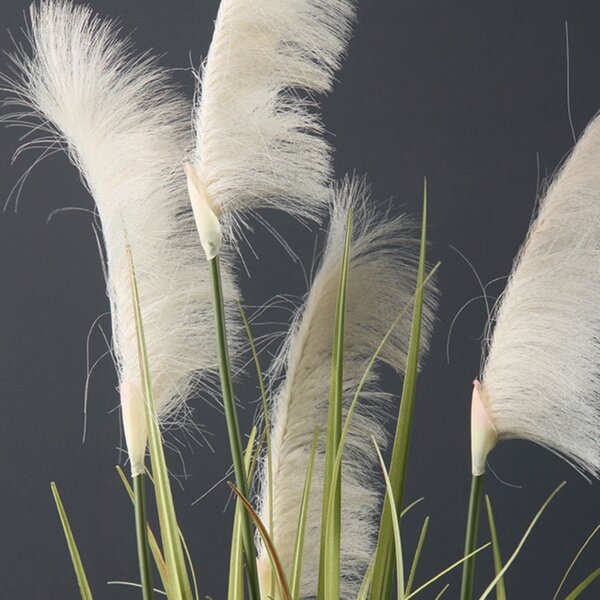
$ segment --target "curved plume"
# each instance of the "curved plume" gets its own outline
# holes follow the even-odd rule
[[[125,239],[127,235],[135,262],[157,408],[162,421],[185,419],[184,402],[200,375],[216,367],[208,272],[189,207],[189,201],[181,165],[190,140],[188,128],[190,105],[179,97],[166,73],[151,56],[134,56],[128,41],[121,40],[115,23],[102,21],[88,8],[57,0],[31,8],[30,51],[13,56],[15,76],[4,79],[4,88],[14,96],[6,103],[17,108],[3,120],[31,127],[40,137],[32,144],[64,147],[96,202],[103,233],[107,266],[107,289],[112,311],[114,353],[121,382],[139,382],[139,369]],[[232,298],[237,294],[230,277],[226,277],[226,296]]]
[[[225,212],[226,230],[240,227],[238,208],[252,209],[266,206],[279,207],[301,218],[318,218],[325,212],[331,171],[329,145],[322,139],[323,127],[315,109],[313,94],[328,92],[346,46],[354,13],[353,0],[221,0],[212,43],[201,74],[195,120],[197,140],[193,164],[218,212]]]
[[[289,571],[310,447],[315,428],[323,429],[327,422],[334,317],[349,206],[354,208],[354,225],[348,275],[344,367],[346,409],[351,401],[368,362],[396,316],[411,299],[415,291],[419,241],[413,224],[404,217],[389,218],[376,214],[369,200],[367,187],[359,180],[349,180],[333,192],[329,233],[319,268],[302,308],[295,317],[285,344],[275,363],[275,371],[285,371],[285,379],[276,394],[272,408],[271,433],[274,499],[272,536],[284,566]],[[378,376],[372,372],[352,422],[343,462],[342,547],[342,577],[341,598],[356,598],[359,584],[373,552],[377,526],[373,518],[381,497],[372,476],[377,477],[377,457],[371,441],[372,434],[383,447],[386,440],[384,425],[388,396],[380,390]],[[316,597],[319,556],[322,495],[326,431],[321,431],[319,448],[316,455],[304,550],[301,598]],[[410,309],[388,341],[379,357],[400,373],[404,372],[410,334]],[[269,523],[269,506],[267,469],[264,465],[259,501],[263,521]],[[423,336],[426,347],[433,320],[434,296],[429,292],[424,310]],[[263,551],[259,559],[269,561]]]
[[[596,476],[600,475],[600,291],[600,117],[592,121],[548,189],[516,262],[495,316],[495,324],[482,376],[481,399],[500,439],[520,438],[536,442],[559,454],[579,470]]]

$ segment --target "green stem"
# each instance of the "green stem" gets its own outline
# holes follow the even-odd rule
[[[466,556],[474,552],[476,548],[479,519],[482,495],[482,475],[476,476],[472,477],[466,530],[464,556]],[[461,590],[461,600],[471,600],[473,593],[473,588],[475,565],[475,557],[473,556],[463,563]]]
[[[219,362],[219,368],[224,408],[237,488],[243,497],[248,498],[248,487],[241,446],[241,439],[235,406],[227,340],[225,314],[220,271],[219,260],[218,256],[207,262],[209,262]],[[246,566],[250,598],[252,600],[260,600],[254,540],[249,514],[244,510],[241,517],[243,542],[246,559]]]
[[[135,517],[138,559],[139,565],[143,600],[153,600],[153,591],[151,571],[148,548],[146,507],[145,476],[141,474],[133,477]]]

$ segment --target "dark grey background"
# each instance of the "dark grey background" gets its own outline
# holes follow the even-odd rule
[[[573,143],[566,103],[565,20],[569,22],[572,116],[578,134],[600,106],[600,2],[442,2],[367,0],[360,3],[360,19],[334,94],[324,102],[325,121],[336,146],[336,171],[340,174],[353,170],[368,174],[376,196],[418,212],[424,175],[428,175],[433,256],[443,262],[439,280],[443,296],[431,351],[420,380],[406,499],[427,498],[403,523],[407,556],[411,556],[422,519],[429,513],[433,518],[418,577],[420,582],[460,556],[469,477],[468,424],[471,379],[477,375],[485,310],[482,302],[472,303],[458,319],[450,343],[451,364],[445,360],[450,323],[464,303],[480,294],[476,278],[452,245],[470,259],[484,282],[506,275],[532,215],[539,181],[552,172]],[[86,374],[86,337],[94,319],[108,309],[90,213],[65,212],[46,224],[47,216],[57,207],[93,205],[65,158],[55,155],[36,168],[23,188],[19,212],[0,213],[0,598],[77,598],[76,586],[48,483],[58,481],[96,598],[138,598],[136,590],[105,586],[108,580],[136,580],[137,570],[131,508],[113,468],[120,458],[115,374],[109,360],[102,361],[90,380],[88,438],[82,446],[83,397]],[[568,484],[541,521],[506,579],[510,598],[550,598],[575,552],[598,521],[599,485],[590,486],[554,456],[528,443],[503,443],[491,456],[491,466],[511,487],[489,475],[484,486],[493,498],[504,554],[511,552],[531,517],[551,489],[564,478]],[[197,419],[205,425],[214,451],[196,446],[183,452],[189,477],[175,493],[179,516],[197,568],[202,592],[224,599],[231,511],[223,512],[228,495],[224,484],[192,508],[191,503],[223,475],[229,463],[223,417],[201,402],[195,402]],[[153,48],[170,68],[197,65],[208,48],[218,0],[96,0],[91,4],[103,15],[120,18],[141,49]],[[261,254],[261,262],[250,259],[253,277],[241,282],[247,304],[260,304],[276,293],[303,294],[305,277],[272,240],[258,235],[253,241]],[[4,129],[0,137],[1,201],[34,158],[27,156],[11,167],[11,155],[17,146],[17,131]],[[23,22],[24,0],[2,0],[0,48],[11,49],[8,27],[16,34]],[[313,236],[298,226],[280,218],[276,221],[306,262],[312,253]],[[586,551],[566,588],[571,588],[598,564],[599,539]],[[244,427],[249,426],[257,393],[250,378],[241,391]],[[491,575],[491,557],[480,559],[480,588]],[[97,359],[103,348],[98,330],[93,337],[92,354]],[[178,76],[191,92],[191,75],[182,71]],[[170,455],[173,470],[183,472],[176,456]],[[457,574],[447,595],[457,597]],[[422,597],[433,598],[442,585],[436,585]],[[389,390],[397,392],[401,383],[390,378]],[[600,597],[598,584],[585,598]],[[489,289],[494,297],[503,282]]]

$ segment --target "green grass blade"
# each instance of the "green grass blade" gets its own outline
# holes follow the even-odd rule
[[[369,361],[357,388],[347,413],[335,461],[333,476],[333,486],[338,479],[341,468],[343,453],[350,426],[351,420],[360,399],[360,396],[374,365],[387,341],[414,301],[416,297],[416,291],[414,297],[402,309],[382,339]],[[418,289],[423,289],[434,275],[440,264],[439,262],[431,271]],[[330,493],[330,500],[328,506],[328,515],[332,515],[335,509],[335,496]],[[420,498],[405,508],[401,513],[401,517],[417,504],[424,499]],[[372,564],[370,577],[372,577],[374,564]]]
[[[424,292],[423,287],[426,263],[427,191],[425,181],[424,189],[420,252],[410,341],[398,419],[393,445],[390,472],[390,479],[396,502],[396,509],[402,505],[405,479],[412,425],[418,369]],[[375,555],[375,564],[370,597],[377,600],[388,600],[391,595],[393,576],[393,541],[390,504],[385,502],[380,524],[378,540]]]
[[[265,544],[269,556],[274,567],[281,596],[281,600],[291,600],[291,595],[289,585],[282,565],[274,545],[265,526],[258,515],[254,510],[249,502],[236,487],[233,483],[228,482],[228,484],[241,502],[252,520]]]
[[[262,405],[264,424],[264,433],[266,441],[267,484],[268,512],[268,521],[267,525],[270,536],[274,538],[274,532],[273,505],[274,501],[273,486],[273,474],[271,444],[271,428],[268,401],[264,382],[263,373],[254,338],[244,308],[238,299],[238,306],[244,327],[250,346],[260,391]],[[270,592],[272,597],[275,592],[274,586]]]
[[[340,578],[341,497],[341,471],[334,475],[336,457],[339,448],[342,432],[344,335],[347,278],[352,234],[352,225],[353,213],[351,208],[348,212],[346,235],[339,282],[335,316],[329,409],[327,432],[323,495],[320,564],[318,585],[319,597],[325,600],[339,600]],[[329,510],[330,497],[333,504],[333,510]]]
[[[315,430],[311,447],[307,469],[296,534],[291,572],[290,577],[290,587],[292,600],[299,600],[299,592],[300,586],[304,545],[305,528],[307,519],[314,463],[319,431]]]
[[[368,600],[373,573],[374,564],[373,560],[369,565],[366,571],[357,596],[357,600]]]
[[[164,587],[168,593],[168,574],[166,565],[158,542],[149,524],[147,524],[148,543]],[[134,493],[125,474],[119,465],[116,469],[118,473],[126,491],[130,498],[132,503],[135,503]]]
[[[71,529],[67,515],[63,505],[55,482],[51,482],[51,489],[57,508],[67,544],[82,600],[92,600],[92,595],[76,543]]]
[[[227,337],[225,313],[225,306],[222,289],[219,256],[208,261],[211,278],[211,285],[219,365],[219,370],[224,410],[236,483],[243,497],[247,497],[249,488],[244,467],[241,438],[234,397]],[[249,515],[244,511],[241,517],[241,524],[243,543],[246,560],[246,574],[248,582],[248,589],[251,600],[260,600],[260,592],[256,560],[256,549],[254,543],[254,533]]]
[[[357,600],[368,600],[373,574],[374,566],[374,561],[371,561],[365,573],[357,598]],[[401,519],[410,511],[421,502],[425,499],[422,497],[413,502],[403,509],[400,515]]]
[[[465,536],[464,556],[470,555],[477,545],[478,530],[480,517],[481,500],[483,485],[483,475],[472,475],[471,482]],[[471,600],[473,593],[475,566],[475,557],[466,560],[463,564],[460,595],[461,600]]]
[[[138,289],[131,249],[127,246],[136,330],[142,388],[145,400],[148,436],[152,468],[154,479],[157,510],[159,519],[163,549],[163,553],[168,572],[169,590],[175,598],[187,600],[192,598],[192,591],[187,573],[168,473],[160,429],[158,422],[154,400]]]
[[[232,535],[229,569],[228,592],[228,600],[238,600],[244,597],[243,564],[243,544],[241,526],[241,513],[244,509],[241,503],[236,504]],[[253,449],[256,439],[257,429],[253,426],[244,455],[244,464],[247,474],[250,468],[251,461],[253,454]]]
[[[410,504],[401,511],[400,515],[401,519],[403,517],[411,510],[421,502],[424,500],[424,497],[421,497]]]
[[[245,312],[242,305],[238,300],[238,305],[242,320],[249,342],[257,376],[261,397],[263,411],[264,427],[266,438],[267,481],[268,503],[269,508],[268,517],[268,531],[272,538],[274,536],[273,527],[273,475],[271,449],[271,438],[270,433],[271,427],[270,422],[268,402],[261,365],[256,347],[254,338]]]
[[[565,582],[573,568],[580,556],[591,541],[595,535],[600,529],[600,523],[594,529],[580,548],[566,571],[554,595],[553,600],[557,600],[560,592]]]
[[[199,598],[199,594],[195,572],[192,559],[184,536],[182,530],[178,526],[178,531],[180,540],[184,551],[186,561],[190,574],[191,572],[192,581],[194,589],[194,597],[198,600]],[[146,474],[150,480],[153,486],[155,485],[151,474],[146,468]]]
[[[585,579],[567,596],[565,600],[574,600],[592,583],[600,576],[600,567],[596,569]]]
[[[488,520],[491,538],[494,560],[495,574],[498,575],[502,568],[502,559],[498,539],[494,516],[490,499],[487,494],[485,498]],[[500,577],[496,586],[496,596],[497,600],[506,600],[506,593],[505,589],[504,578]]]
[[[428,515],[424,521],[419,538],[411,567],[405,593],[408,595],[411,591],[420,557],[424,543],[426,537],[430,519]]]
[[[398,600],[405,600],[405,594],[404,574],[402,548],[401,541],[399,521],[394,497],[394,493],[384,461],[379,448],[374,437],[372,437],[372,441],[375,447],[383,474],[387,491],[386,498],[391,508],[390,512],[391,516],[394,539],[394,544],[396,561],[397,589]]]
[[[542,514],[553,499],[566,483],[563,481],[550,495],[543,504],[533,518],[512,555],[511,555],[502,568],[489,585],[481,596],[479,600],[484,600],[489,595],[496,585],[497,581],[503,576],[514,561],[518,555],[528,537]]]
[[[432,578],[415,590],[411,592],[409,596],[406,597],[406,600],[412,598],[418,594],[439,579],[454,569],[462,564],[467,560],[472,557],[476,555],[490,546],[491,545],[490,541],[468,555],[463,557],[455,562],[445,569],[440,572]]]
[[[449,589],[450,585],[451,584],[446,584],[435,598],[435,600],[439,600],[448,589]]]

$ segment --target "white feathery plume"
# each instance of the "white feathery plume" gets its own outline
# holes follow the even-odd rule
[[[495,315],[495,324],[483,370],[481,388],[476,384],[474,393],[475,433],[481,437],[473,446],[474,474],[483,474],[487,453],[498,439],[520,438],[538,443],[561,456],[583,474],[600,476],[600,138],[600,117],[591,122],[549,187],[517,259]]]
[[[323,128],[313,95],[328,92],[348,42],[355,10],[352,0],[222,0],[216,21],[213,39],[199,79],[195,117],[196,147],[191,161],[219,217],[223,213],[226,234],[239,229],[245,217],[236,212],[242,206],[245,211],[263,207],[281,208],[301,218],[318,218],[325,212],[331,173],[330,148],[322,136]]]
[[[157,411],[163,424],[186,419],[185,401],[201,377],[217,367],[207,265],[196,232],[181,165],[191,141],[188,124],[191,104],[181,99],[167,73],[149,55],[135,56],[128,40],[121,40],[115,23],[100,20],[89,8],[58,0],[31,7],[30,53],[22,50],[13,57],[13,77],[5,78],[3,88],[14,96],[5,104],[16,106],[16,112],[3,120],[31,127],[40,138],[23,146],[63,147],[80,172],[95,201],[102,228],[107,266],[107,289],[112,311],[114,353],[121,383],[141,385],[126,245],[127,236],[135,262]],[[225,295],[230,301],[237,296],[227,264],[223,265]]]
[[[345,239],[348,208],[354,208],[354,223],[348,274],[344,366],[344,395],[346,411],[370,359],[396,316],[412,299],[415,290],[419,243],[413,223],[405,218],[375,214],[365,183],[353,178],[332,192],[329,232],[320,266],[301,310],[297,312],[285,343],[274,365],[275,373],[285,372],[285,379],[276,393],[271,412],[271,451],[274,489],[272,534],[277,551],[289,575],[302,493],[313,435],[316,427],[321,430],[314,468],[304,547],[300,598],[316,597],[319,556],[326,430],[329,393],[335,308]],[[343,462],[342,545],[341,564],[342,571],[341,598],[355,598],[361,579],[372,556],[377,530],[376,516],[380,496],[377,484],[377,457],[370,438],[373,434],[381,446],[385,446],[386,435],[384,426],[388,397],[378,386],[378,375],[372,372],[352,420]],[[406,365],[412,311],[408,310],[383,349],[380,359],[402,374]],[[270,515],[268,469],[263,465],[258,502],[261,518],[268,524]],[[434,296],[427,292],[424,309],[423,344],[426,348],[433,320]],[[263,548],[259,554],[259,569],[268,571],[268,558]]]

